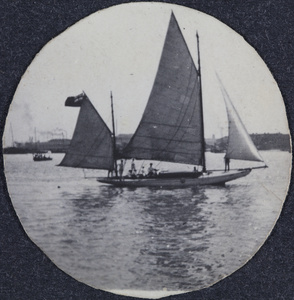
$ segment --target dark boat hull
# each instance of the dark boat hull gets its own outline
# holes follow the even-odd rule
[[[48,161],[53,159],[50,157],[42,158],[38,158],[34,157],[33,160],[36,161]]]
[[[101,178],[97,179],[99,182],[109,184],[114,186],[123,187],[161,187],[159,188],[170,187],[176,188],[191,187],[205,185],[223,185],[227,182],[243,177],[247,176],[251,171],[251,169],[244,169],[240,170],[235,170],[226,172],[220,171],[208,172],[197,177],[187,176],[178,176],[169,178],[169,177],[164,178],[156,177],[130,178],[123,178],[122,180],[115,178]]]

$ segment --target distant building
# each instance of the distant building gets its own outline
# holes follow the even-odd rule
[[[14,142],[14,147],[10,147],[4,148],[4,153],[7,154],[14,154],[31,153],[47,151],[55,152],[60,153],[65,153],[69,147],[71,139],[53,139],[46,142],[34,142],[30,141],[25,143]]]
[[[70,143],[71,140],[69,139],[52,139],[46,142],[41,142],[37,143],[37,149],[40,151],[48,151],[62,153],[66,152],[68,150]]]

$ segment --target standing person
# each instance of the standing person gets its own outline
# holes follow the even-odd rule
[[[225,156],[224,158],[225,162],[225,172],[228,171],[230,171],[230,158],[229,158]]]
[[[113,177],[113,170],[108,170],[108,177]]]
[[[131,171],[132,175],[136,175],[136,174],[135,160],[133,157],[131,167]]]
[[[122,179],[122,177],[124,169],[124,162],[122,159],[119,165],[119,175],[121,181]]]

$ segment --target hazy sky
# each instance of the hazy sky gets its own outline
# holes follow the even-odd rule
[[[106,123],[111,129],[110,91],[113,91],[117,133],[133,133],[136,129],[145,107],[154,81],[171,13],[173,11],[197,66],[197,45],[195,35],[197,30],[200,37],[200,43],[205,123],[205,137],[211,137],[213,133],[218,137],[227,134],[227,121],[224,103],[218,81],[215,74],[217,72],[242,119],[249,133],[277,132],[288,133],[288,126],[283,101],[279,90],[269,70],[253,48],[247,44],[242,37],[225,25],[214,18],[189,8],[169,4],[149,2],[118,5],[95,13],[75,24],[46,45],[35,58],[25,73],[14,96],[5,128],[5,145],[11,145],[11,126],[15,141],[25,141],[34,136],[34,128],[36,128],[37,138],[41,140],[54,137],[47,132],[63,133],[70,138],[74,129],[79,109],[63,106],[67,96],[75,96],[84,90]]]

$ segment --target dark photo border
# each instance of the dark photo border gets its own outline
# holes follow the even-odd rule
[[[36,55],[45,44],[81,19],[97,11],[117,4],[143,1],[91,0],[0,0],[0,96],[0,128],[2,137],[8,109],[20,79]],[[12,206],[5,181],[3,156],[1,156],[0,204],[0,299],[134,299],[97,290],[77,281],[56,267],[36,245],[27,236]],[[242,1],[216,0],[188,0],[186,1],[158,1],[186,6],[213,16],[230,27],[245,38],[248,43],[255,48],[270,70],[279,86],[285,103],[292,139],[294,126],[294,0],[246,0]],[[193,299],[259,299],[294,299],[293,285],[294,279],[294,203],[294,189],[292,183],[279,220],[266,242],[252,259],[243,267],[225,279],[210,287],[196,292],[167,297],[174,300]]]

